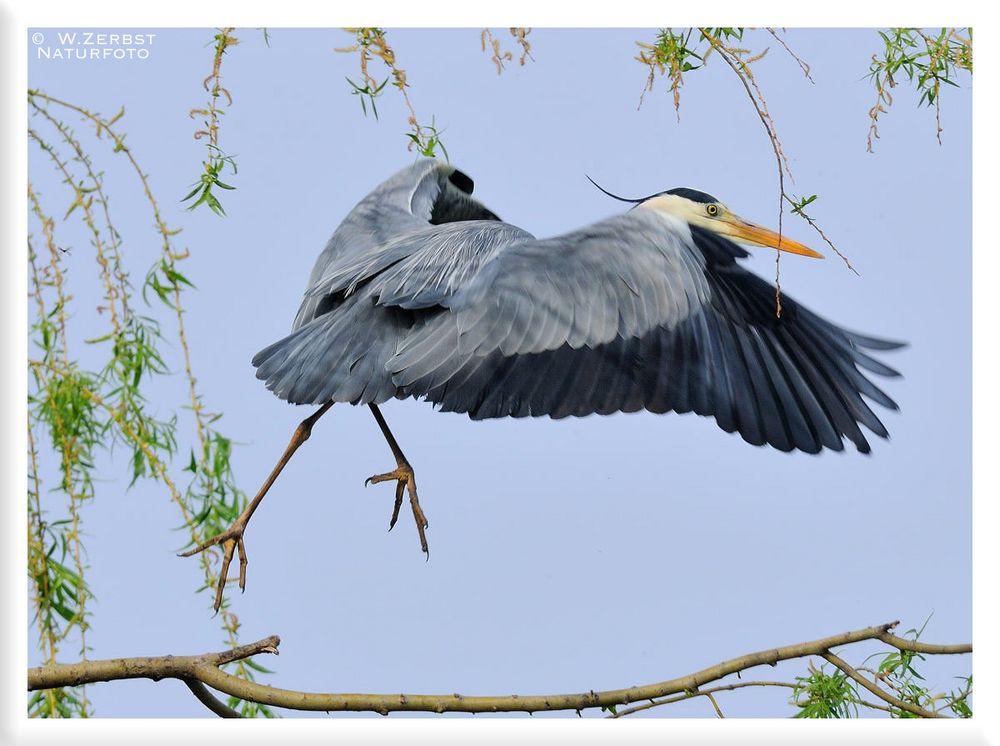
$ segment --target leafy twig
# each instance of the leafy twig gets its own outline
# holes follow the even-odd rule
[[[867,152],[873,152],[874,140],[879,139],[879,116],[886,113],[893,103],[892,89],[896,88],[900,75],[905,75],[907,80],[914,84],[920,95],[918,105],[935,106],[936,138],[940,146],[943,129],[941,125],[940,93],[942,84],[958,87],[955,81],[958,71],[972,72],[972,28],[941,28],[939,33],[932,35],[919,28],[907,27],[897,27],[878,32],[885,48],[879,53],[873,54],[868,75],[876,91],[875,103],[869,111],[869,127],[867,141]]]
[[[480,34],[481,48],[484,53],[489,47],[491,54],[490,58],[497,70],[499,76],[505,68],[504,61],[512,61],[514,55],[511,51],[502,49],[500,40],[495,38],[489,28],[484,28]],[[527,38],[531,31],[530,28],[512,27],[508,29],[516,42],[522,48],[518,63],[523,67],[528,59],[535,59],[530,55],[531,45]]]
[[[181,203],[194,199],[188,209],[192,210],[205,203],[216,215],[225,216],[225,211],[213,190],[216,186],[221,189],[232,190],[236,188],[220,180],[221,175],[227,165],[232,169],[233,176],[238,172],[234,156],[226,155],[219,145],[219,128],[221,117],[225,112],[219,105],[220,98],[225,97],[227,107],[233,104],[232,94],[222,85],[221,69],[223,57],[229,48],[240,42],[232,34],[234,27],[221,28],[213,38],[215,43],[212,72],[202,81],[203,88],[211,95],[205,108],[194,108],[188,113],[193,119],[196,115],[205,117],[201,128],[195,132],[194,139],[208,138],[206,145],[208,153],[202,164],[204,171],[195,183],[192,190],[182,198]],[[265,44],[269,41],[266,28],[264,32]]]
[[[406,136],[409,141],[408,149],[415,149],[425,157],[436,157],[438,146],[447,160],[448,156],[440,137],[442,131],[436,128],[433,118],[430,125],[420,123],[407,92],[409,86],[405,70],[397,65],[395,53],[388,43],[385,30],[375,27],[345,28],[355,37],[355,43],[349,47],[335,48],[338,53],[358,53],[362,83],[356,83],[349,78],[347,80],[352,89],[352,94],[361,96],[363,113],[367,114],[365,99],[369,102],[376,117],[375,100],[381,94],[386,82],[391,79],[393,86],[399,90],[408,111],[407,122],[411,128]],[[369,65],[373,58],[380,59],[389,70],[389,76],[380,84],[369,71]]]
[[[688,46],[693,30],[689,29],[686,34],[675,32],[670,28],[660,30],[654,43],[636,42],[640,49],[635,59],[648,67],[647,81],[638,101],[641,109],[645,93],[652,90],[657,73],[668,76],[676,115],[679,122],[680,89],[683,84],[683,74],[700,68],[704,61],[702,56]],[[699,64],[695,64],[692,60],[697,60]]]
[[[147,291],[173,312],[177,325],[177,339],[182,352],[189,400],[195,423],[195,443],[187,469],[191,472],[191,482],[183,493],[169,474],[169,465],[177,450],[174,421],[159,421],[148,412],[141,391],[146,377],[167,371],[156,345],[160,332],[157,322],[134,313],[123,315],[110,334],[88,342],[95,344],[111,340],[111,363],[100,373],[75,372],[61,353],[56,354],[58,346],[59,313],[55,325],[47,321],[51,312],[39,312],[37,339],[42,350],[42,359],[28,361],[38,388],[39,417],[52,409],[48,401],[78,413],[74,421],[98,431],[88,439],[105,447],[119,441],[132,449],[133,480],[147,475],[165,484],[196,544],[204,534],[215,534],[241,510],[247,499],[234,483],[230,462],[231,442],[213,426],[219,415],[207,412],[197,389],[185,329],[182,290],[192,285],[177,266],[189,255],[172,245],[177,232],[166,225],[147,177],[116,125],[123,112],[109,120],[73,103],[31,89],[28,103],[60,132],[86,170],[90,183],[75,179],[67,168],[66,181],[72,191],[74,210],[84,218],[95,244],[101,236],[91,201],[94,196],[106,207],[106,197],[100,189],[99,173],[68,128],[49,111],[59,108],[76,113],[95,129],[96,137],[109,139],[114,153],[123,154],[138,178],[143,193],[152,210],[155,228],[161,239],[161,255],[148,274],[142,289],[148,303]],[[239,620],[224,606],[221,612],[222,627],[232,645],[238,644]],[[217,577],[210,556],[201,559],[205,577],[204,588],[213,588]],[[244,715],[270,714],[265,707],[243,702],[241,709]],[[253,679],[253,672],[244,661],[233,661],[236,675]],[[60,434],[53,414],[49,415],[58,442],[73,443]],[[52,220],[38,216],[47,237],[51,234]],[[106,210],[107,235],[118,236]],[[124,297],[131,289],[116,282]],[[41,276],[35,286],[41,289],[47,280]],[[70,459],[74,463],[88,464],[90,459]]]

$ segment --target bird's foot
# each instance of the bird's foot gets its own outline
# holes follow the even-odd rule
[[[422,551],[429,557],[429,553],[425,530],[429,525],[420,505],[417,493],[414,471],[407,461],[401,460],[394,471],[374,475],[365,480],[365,486],[391,480],[396,480],[396,487],[395,500],[389,526],[389,531],[393,528],[397,521],[403,498],[404,490],[409,494],[411,507],[418,533]]]
[[[213,546],[222,544],[223,554],[223,559],[219,575],[213,607],[215,612],[219,611],[222,601],[224,587],[227,581],[228,571],[235,552],[238,552],[239,562],[239,585],[241,592],[245,591],[247,566],[248,562],[243,537],[247,521],[241,515],[228,529],[185,552],[178,555],[182,557],[189,557],[202,552]]]

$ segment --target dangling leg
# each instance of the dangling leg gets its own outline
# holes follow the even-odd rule
[[[375,484],[385,481],[396,480],[396,490],[395,501],[389,527],[389,531],[393,528],[397,520],[403,497],[404,489],[409,493],[411,507],[418,532],[422,551],[429,557],[429,552],[425,534],[425,530],[429,525],[419,503],[413,470],[388,427],[385,420],[376,404],[370,403],[370,408],[397,462],[397,467],[394,471],[369,477],[365,482],[366,486],[370,483]]]
[[[257,494],[231,526],[220,534],[179,555],[183,557],[190,557],[214,545],[223,544],[223,557],[214,605],[214,609],[217,613],[221,604],[229,567],[233,558],[234,550],[238,550],[240,567],[239,586],[241,591],[245,590],[247,559],[243,537],[248,521],[274,482],[294,453],[310,436],[313,425],[335,403],[331,401],[323,405],[314,413],[298,425],[287,448]]]

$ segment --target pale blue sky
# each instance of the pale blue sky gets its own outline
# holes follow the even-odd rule
[[[784,291],[844,327],[911,343],[882,358],[905,375],[884,385],[902,411],[881,416],[893,439],[872,439],[873,454],[790,455],[753,447],[697,416],[637,414],[563,421],[472,421],[411,400],[382,408],[415,469],[428,519],[431,560],[424,563],[408,512],[387,536],[392,487],[361,487],[365,478],[394,464],[369,412],[338,405],[324,417],[255,516],[246,537],[250,560],[247,594],[232,601],[246,641],[277,632],[284,640],[267,684],[314,691],[534,693],[613,688],[671,678],[739,654],[897,619],[916,627],[933,611],[926,639],[957,643],[971,638],[971,323],[971,90],[947,88],[942,99],[943,147],[935,143],[933,113],[901,86],[873,154],[865,153],[867,113],[875,97],[864,76],[879,39],[872,30],[790,31],[787,42],[812,65],[813,86],[777,47],[756,68],[797,179],[796,193],[821,195],[810,210],[862,274],[857,278],[835,257],[821,263],[789,256],[781,264]],[[405,148],[405,111],[393,90],[379,100],[380,119],[364,118],[343,77],[357,77],[356,58],[332,50],[351,41],[342,31],[272,29],[269,49],[258,30],[237,31],[242,43],[226,55],[222,73],[235,101],[222,122],[221,145],[240,162],[223,218],[179,206],[205,154],[187,111],[203,104],[212,30],[153,30],[157,35],[147,61],[37,61],[30,43],[29,84],[110,115],[125,105],[122,126],[190,260],[185,270],[199,288],[187,296],[189,334],[198,380],[210,410],[226,413],[219,429],[241,443],[232,462],[243,488],[253,493],[308,410],[280,403],[252,374],[251,354],[288,331],[315,256],[346,211],[376,184],[414,158]],[[776,227],[774,156],[744,91],[720,59],[686,77],[679,125],[662,79],[636,110],[645,77],[633,44],[653,30],[537,30],[531,33],[534,61],[498,76],[472,30],[388,32],[421,120],[435,116],[453,162],[476,180],[476,194],[498,215],[542,237],[565,231],[621,209],[589,184],[583,174],[628,197],[684,185],[709,191],[749,220]],[[195,560],[179,560],[178,516],[161,487],[118,480],[101,484],[85,514],[94,614],[92,657],[201,652],[222,646]],[[97,714],[105,716],[210,716],[180,683],[134,681],[90,687]],[[132,276],[139,281],[160,248],[124,163],[99,151]],[[741,691],[719,698],[728,716],[790,715],[783,691]],[[67,198],[46,158],[31,150],[30,176],[51,212],[62,214]],[[73,280],[93,275],[86,235],[65,233]],[[950,689],[969,660],[928,664],[929,683]],[[80,339],[93,330],[87,288],[80,286],[73,326]],[[698,699],[646,714],[711,717],[711,704]],[[177,377],[156,388],[163,413],[183,399]],[[808,225],[786,216],[786,232],[823,250]],[[773,278],[774,252],[756,248],[750,267]],[[806,670],[802,661],[762,673],[790,679]]]

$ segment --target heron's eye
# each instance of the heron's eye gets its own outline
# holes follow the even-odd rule
[[[714,217],[718,215],[719,211],[719,207],[715,204],[708,204],[706,208],[706,212],[710,217]]]

